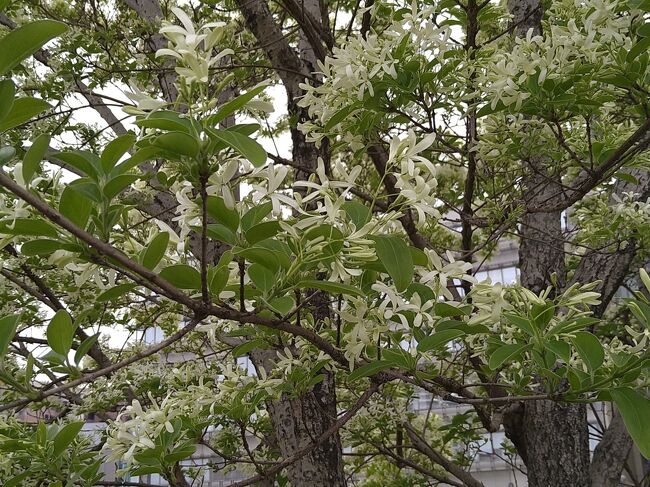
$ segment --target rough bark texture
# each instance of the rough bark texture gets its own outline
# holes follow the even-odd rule
[[[589,487],[589,445],[585,405],[555,403],[551,401],[533,401],[522,404],[522,410],[504,422],[506,433],[516,446],[527,467],[529,486],[534,487],[555,487],[562,486]],[[544,213],[526,213],[522,219],[519,255],[522,285],[537,293],[548,287],[555,274],[557,288],[562,289],[566,280],[566,272],[560,211]],[[525,181],[526,206],[552,205],[558,194],[562,194],[559,174],[549,169],[549,161],[542,157],[533,156],[525,163],[529,175]],[[541,34],[542,6],[540,0],[509,0],[508,7],[513,16],[516,34],[523,37],[531,28],[534,34]]]
[[[523,418],[524,424],[524,438],[527,454],[528,483],[530,487],[550,487],[569,486],[574,487],[589,486],[589,447],[586,408],[582,405],[557,403],[550,401],[532,401],[525,405]]]
[[[626,429],[620,414],[615,414],[603,437],[597,446],[594,451],[590,473],[591,483],[592,487],[613,487],[619,485],[622,472],[624,466],[632,447],[633,442]]]
[[[515,424],[524,430],[506,432],[517,447],[527,467],[529,486],[534,487],[555,487],[560,486],[589,487],[589,445],[585,406],[578,404],[563,404],[550,401],[535,401],[523,404],[523,417]],[[560,289],[565,285],[566,273],[560,212],[530,213],[523,216],[519,254],[522,285],[538,293],[551,284],[551,276],[555,274],[557,284]],[[545,167],[547,161],[535,158],[529,162],[530,176],[526,183],[529,204],[537,204],[550,199],[559,192],[559,176],[548,173]],[[505,427],[513,427],[507,422]]]
[[[308,116],[306,109],[299,107],[296,102],[304,94],[300,85],[314,71],[317,51],[321,51],[309,45],[314,39],[303,31],[300,37],[299,55],[288,43],[272,14],[265,0],[235,0],[248,28],[264,48],[267,56],[280,77],[287,93],[288,111],[291,120],[292,154],[294,163],[308,170],[295,170],[295,180],[307,179],[317,164],[318,158],[322,157],[327,167],[330,153],[325,142],[320,149],[306,140],[304,134],[297,129],[297,124],[307,120]],[[280,451],[286,459],[308,444],[312,443],[336,421],[337,411],[334,377],[328,374],[323,381],[306,394],[294,398],[284,397],[268,405],[270,415]],[[336,433],[285,470],[293,487],[334,487],[346,485],[341,452],[340,435]],[[256,367],[272,368],[275,355],[267,351],[258,350],[251,352],[251,358]],[[316,0],[312,0],[302,5],[310,19],[322,19],[320,14],[321,4]],[[326,303],[318,313],[322,315],[328,311]]]
[[[267,405],[280,452],[283,458],[289,458],[302,448],[312,443],[324,433],[337,420],[336,394],[333,374],[327,374],[326,378],[309,392],[293,399],[285,395],[280,399]],[[340,438],[338,433],[330,437],[310,453],[302,457],[287,468],[287,474],[293,487],[342,487],[346,485],[343,467]],[[275,352],[267,350],[255,350],[250,355],[256,367],[272,368],[275,360]]]

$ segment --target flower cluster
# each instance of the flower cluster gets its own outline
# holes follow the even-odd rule
[[[180,66],[176,67],[176,71],[188,84],[197,83],[208,83],[210,75],[209,70],[216,65],[224,57],[233,54],[232,49],[225,49],[214,55],[213,51],[219,41],[223,38],[227,25],[223,22],[214,22],[203,25],[197,30],[189,17],[182,9],[175,7],[171,9],[183,26],[176,25],[165,21],[159,32],[170,40],[170,47],[158,50],[155,57],[169,56],[176,59]]]

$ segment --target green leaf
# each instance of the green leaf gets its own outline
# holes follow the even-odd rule
[[[55,157],[76,169],[83,175],[88,176],[96,180],[101,172],[101,160],[96,155],[86,151],[69,151],[65,152],[60,152],[55,154]]]
[[[39,20],[21,26],[13,30],[0,39],[0,76],[6,73],[28,57],[34,53],[50,40],[62,34],[67,31],[67,26],[63,23],[50,20]]]
[[[125,173],[129,171],[143,162],[155,159],[161,154],[162,150],[153,146],[148,146],[136,151],[130,158],[129,158],[115,167],[111,172],[112,175],[117,175]]]
[[[191,456],[196,452],[197,446],[195,445],[185,444],[180,447],[175,449],[172,453],[165,455],[163,462],[166,465],[173,465],[173,464]]]
[[[71,317],[65,310],[58,310],[48,325],[46,333],[48,343],[55,352],[64,356],[67,356],[71,348],[75,331],[77,326],[73,324]]]
[[[630,388],[626,387],[612,389],[610,393],[620,412],[626,427],[635,444],[643,456],[650,459],[650,413],[650,400],[649,400]]]
[[[246,231],[255,225],[261,222],[272,210],[272,202],[268,202],[261,205],[254,206],[243,215],[241,219],[241,226],[242,230]]]
[[[265,340],[261,339],[253,339],[255,340],[248,341],[233,348],[232,353],[233,357],[240,357],[245,355],[257,348],[267,348],[268,345]]]
[[[201,278],[199,273],[195,268],[182,264],[179,264],[166,267],[159,273],[160,277],[166,280],[171,284],[181,289],[200,289],[201,285]]]
[[[509,344],[503,345],[495,350],[490,356],[488,365],[490,369],[495,370],[505,363],[510,362],[517,358],[528,348],[529,344],[522,344],[517,343],[513,344]]]
[[[423,352],[444,347],[450,341],[465,335],[465,333],[458,329],[449,329],[447,330],[443,330],[426,337],[421,341],[419,342],[417,347],[418,351]]]
[[[139,119],[135,123],[138,127],[154,128],[169,131],[174,131],[189,132],[192,126],[191,122],[186,118],[181,117],[179,114],[173,111],[160,110],[148,114],[146,118]]]
[[[257,246],[239,250],[236,253],[246,260],[250,262],[259,264],[267,268],[275,273],[280,268],[280,263],[275,251]]]
[[[21,484],[23,480],[32,475],[32,472],[28,470],[28,471],[23,472],[8,480],[2,485],[5,487],[18,487],[23,484]]]
[[[503,316],[509,323],[515,326],[530,336],[535,336],[535,330],[532,323],[527,319],[520,316],[508,313],[504,313]]]
[[[84,425],[84,421],[80,421],[67,424],[57,433],[53,440],[54,448],[54,456],[55,458],[61,455],[69,445],[73,442]]]
[[[7,351],[9,344],[13,339],[15,335],[20,317],[19,313],[15,315],[9,315],[4,317],[0,319],[0,360],[3,358]]]
[[[395,236],[377,236],[372,238],[375,242],[375,249],[378,257],[393,280],[398,291],[403,291],[412,283],[414,272],[414,266],[411,254],[408,246],[402,239]]]
[[[1,148],[0,149],[0,165],[3,165],[13,159],[16,153],[16,149],[10,146],[6,146]]]
[[[409,250],[410,250],[413,262],[417,266],[428,267],[429,261],[427,254],[423,251],[413,246],[409,246]]]
[[[0,123],[0,132],[3,132],[27,122],[34,117],[45,110],[50,108],[49,104],[43,100],[30,97],[22,97],[15,100],[9,112]]]
[[[365,294],[358,288],[354,286],[342,283],[318,280],[313,280],[300,280],[294,287],[298,289],[319,289],[334,295],[342,294],[361,297]]]
[[[211,115],[206,122],[213,127],[226,118],[243,107],[256,96],[262,92],[267,86],[265,85],[256,87],[245,93],[240,95],[233,99],[223,104],[214,115]]]
[[[631,63],[641,54],[647,51],[650,47],[650,37],[645,37],[639,41],[631,48],[626,57],[626,62]]]
[[[206,232],[209,237],[215,240],[221,241],[229,244],[234,245],[235,241],[235,235],[229,228],[224,225],[216,223],[218,224],[208,224],[206,228]],[[195,230],[200,233],[202,227],[197,227]]]
[[[46,239],[36,239],[34,240],[30,240],[22,244],[20,251],[21,254],[25,256],[48,255],[52,254],[52,253],[65,247],[65,243],[56,240]]]
[[[443,302],[439,302],[434,305],[434,314],[441,317],[445,318],[449,317],[462,316],[468,314],[464,308],[460,308]]]
[[[59,204],[59,212],[71,221],[78,227],[84,230],[92,212],[93,202],[82,193],[78,191],[74,185],[68,185],[65,188],[61,196]]]
[[[99,294],[96,299],[96,302],[105,302],[112,301],[131,291],[138,286],[133,283],[123,283],[106,290]]]
[[[573,344],[590,371],[592,372],[602,365],[605,356],[604,351],[599,339],[594,335],[586,331],[580,331],[575,333],[575,337],[571,338]]]
[[[74,360],[75,364],[79,365],[84,357],[89,352],[92,347],[97,341],[99,337],[99,333],[88,337],[79,345],[74,356]]]
[[[220,265],[212,270],[213,273],[209,283],[209,288],[211,292],[215,295],[219,295],[223,290],[227,284],[229,278],[230,272],[227,265]]]
[[[555,355],[563,360],[567,363],[570,361],[571,353],[571,349],[570,345],[566,342],[558,340],[550,340],[544,343],[545,347],[552,351]]]
[[[215,196],[208,196],[206,206],[208,215],[218,223],[223,224],[233,232],[236,232],[239,225],[239,214],[236,209],[228,208],[223,198]]]
[[[49,146],[50,140],[50,136],[47,134],[41,134],[34,140],[23,158],[22,173],[26,185],[29,185],[41,162],[42,161]]]
[[[650,23],[646,22],[645,24],[640,27],[637,31],[637,35],[644,37],[650,37]]]
[[[14,102],[15,90],[15,86],[12,80],[8,79],[0,80],[0,121],[2,121],[10,112]]]
[[[258,242],[274,236],[277,234],[280,229],[280,223],[277,221],[266,221],[253,226],[245,232],[245,236],[247,241],[252,245]]]
[[[30,236],[40,236],[57,238],[58,234],[57,229],[49,223],[37,218],[18,218],[14,220],[4,220],[0,221],[0,233],[9,235]]]
[[[286,295],[286,296],[277,297],[269,301],[269,306],[280,315],[286,315],[294,309],[295,304],[295,300],[290,296]]]
[[[161,260],[165,254],[169,242],[170,236],[168,232],[161,232],[150,242],[145,251],[142,261],[143,266],[149,269],[153,269]]]
[[[209,129],[209,133],[219,140],[238,152],[252,163],[256,167],[262,166],[266,161],[267,157],[267,153],[261,145],[249,137],[243,134],[229,130],[213,129]]]
[[[332,225],[326,224],[319,224],[310,228],[305,232],[304,237],[306,240],[313,241],[321,241],[325,244],[322,249],[322,253],[324,257],[332,257],[340,252],[344,244],[344,237],[341,231]]]
[[[275,283],[276,277],[275,279],[276,273],[263,265],[258,263],[253,263],[248,267],[247,271],[250,278],[257,288],[264,293],[266,293],[270,291]]]
[[[131,148],[135,140],[135,135],[130,132],[115,139],[108,144],[101,155],[102,167],[105,174],[109,173],[117,163],[122,156]]]
[[[352,112],[356,111],[359,107],[359,103],[354,103],[341,109],[331,116],[327,122],[324,128],[326,132],[330,130],[334,127],[339,123],[346,119]]]
[[[115,177],[109,181],[104,185],[103,192],[107,198],[112,199],[119,194],[134,182],[142,177],[140,175],[122,174]]]
[[[192,157],[195,157],[198,153],[200,149],[199,144],[194,137],[185,132],[177,131],[172,131],[158,136],[154,141],[154,145],[164,149],[175,154]]]
[[[348,382],[353,382],[361,378],[370,376],[374,375],[383,370],[391,367],[392,363],[388,361],[384,360],[377,361],[365,364],[355,369],[348,377]]]
[[[362,228],[365,224],[369,222],[371,218],[371,210],[366,206],[358,202],[353,200],[354,201],[347,201],[343,203],[342,208],[355,226],[358,229]]]

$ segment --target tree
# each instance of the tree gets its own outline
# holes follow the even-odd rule
[[[79,434],[80,416],[91,412],[112,420],[100,446],[134,475],[158,473],[176,487],[203,473],[180,464],[201,446],[223,460],[212,469],[249,471],[250,478],[234,485],[346,486],[349,475],[360,474],[367,485],[482,485],[467,469],[485,431],[504,429],[526,466],[530,486],[617,486],[633,441],[644,455],[650,455],[650,435],[645,397],[650,280],[646,270],[650,190],[647,149],[650,142],[647,2],[560,2],[550,5],[521,0],[502,5],[474,0],[405,4],[368,1],[362,4],[254,0],[173,5],[151,0],[117,2],[0,2],[6,32],[0,41],[1,220],[3,293],[0,332],[2,404],[0,475],[5,485],[94,485],[99,481],[97,447]],[[471,274],[507,239],[519,239],[521,286],[478,282]],[[411,413],[408,406],[419,391],[473,408],[447,424]],[[618,409],[590,461],[586,403],[612,400]],[[56,412],[56,424],[29,428],[8,414],[25,407]],[[134,335],[155,325],[166,337],[153,345],[129,339],[119,348],[108,337],[117,328]],[[286,115],[274,121],[268,115],[280,96],[270,96],[273,84],[286,91]],[[628,300],[614,300],[615,291],[638,274],[641,280]],[[265,151],[284,135],[291,136],[291,154]],[[247,372],[233,359],[248,356],[257,372]],[[169,365],[170,353],[184,360]]]

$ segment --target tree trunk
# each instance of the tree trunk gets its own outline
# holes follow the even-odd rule
[[[562,486],[589,487],[589,454],[588,425],[586,417],[586,406],[581,404],[563,404],[550,401],[531,401],[523,404],[523,416],[514,424],[518,431],[512,429],[514,423],[506,421],[506,433],[512,439],[527,467],[529,487],[557,487]],[[545,213],[528,213],[523,217],[519,255],[522,285],[537,293],[547,288],[554,280],[558,289],[563,289],[566,279],[566,274],[560,212]],[[547,172],[544,159],[535,158],[529,162],[532,175],[526,183],[530,197],[528,204],[550,200],[560,191],[559,176]]]
[[[589,448],[586,409],[583,405],[557,403],[550,401],[531,401],[524,406],[524,440],[526,445],[528,481],[529,487],[589,487]]]
[[[522,404],[523,411],[513,418],[507,418],[504,422],[506,433],[516,446],[528,470],[528,482],[530,487],[589,487],[589,445],[585,405],[555,403],[551,401],[533,401]],[[522,220],[520,249],[519,254],[522,285],[537,293],[551,284],[554,276],[557,289],[562,289],[566,280],[566,273],[560,211],[546,213],[526,213]],[[533,156],[527,161],[530,176],[525,181],[527,205],[543,204],[552,205],[562,193],[560,173],[549,171],[549,161],[542,157]],[[513,16],[516,35],[525,36],[530,29],[537,35],[542,33],[543,6],[539,0],[508,0],[508,7]]]
[[[282,457],[286,459],[291,457],[299,450],[317,440],[337,420],[337,401],[333,374],[328,373],[325,379],[306,394],[293,398],[285,394],[278,400],[267,404],[274,431]],[[334,434],[308,454],[300,458],[286,469],[292,487],[344,487],[346,483],[344,473],[339,434]],[[256,350],[251,353],[251,358],[256,367],[272,368],[276,352],[268,350]]]

